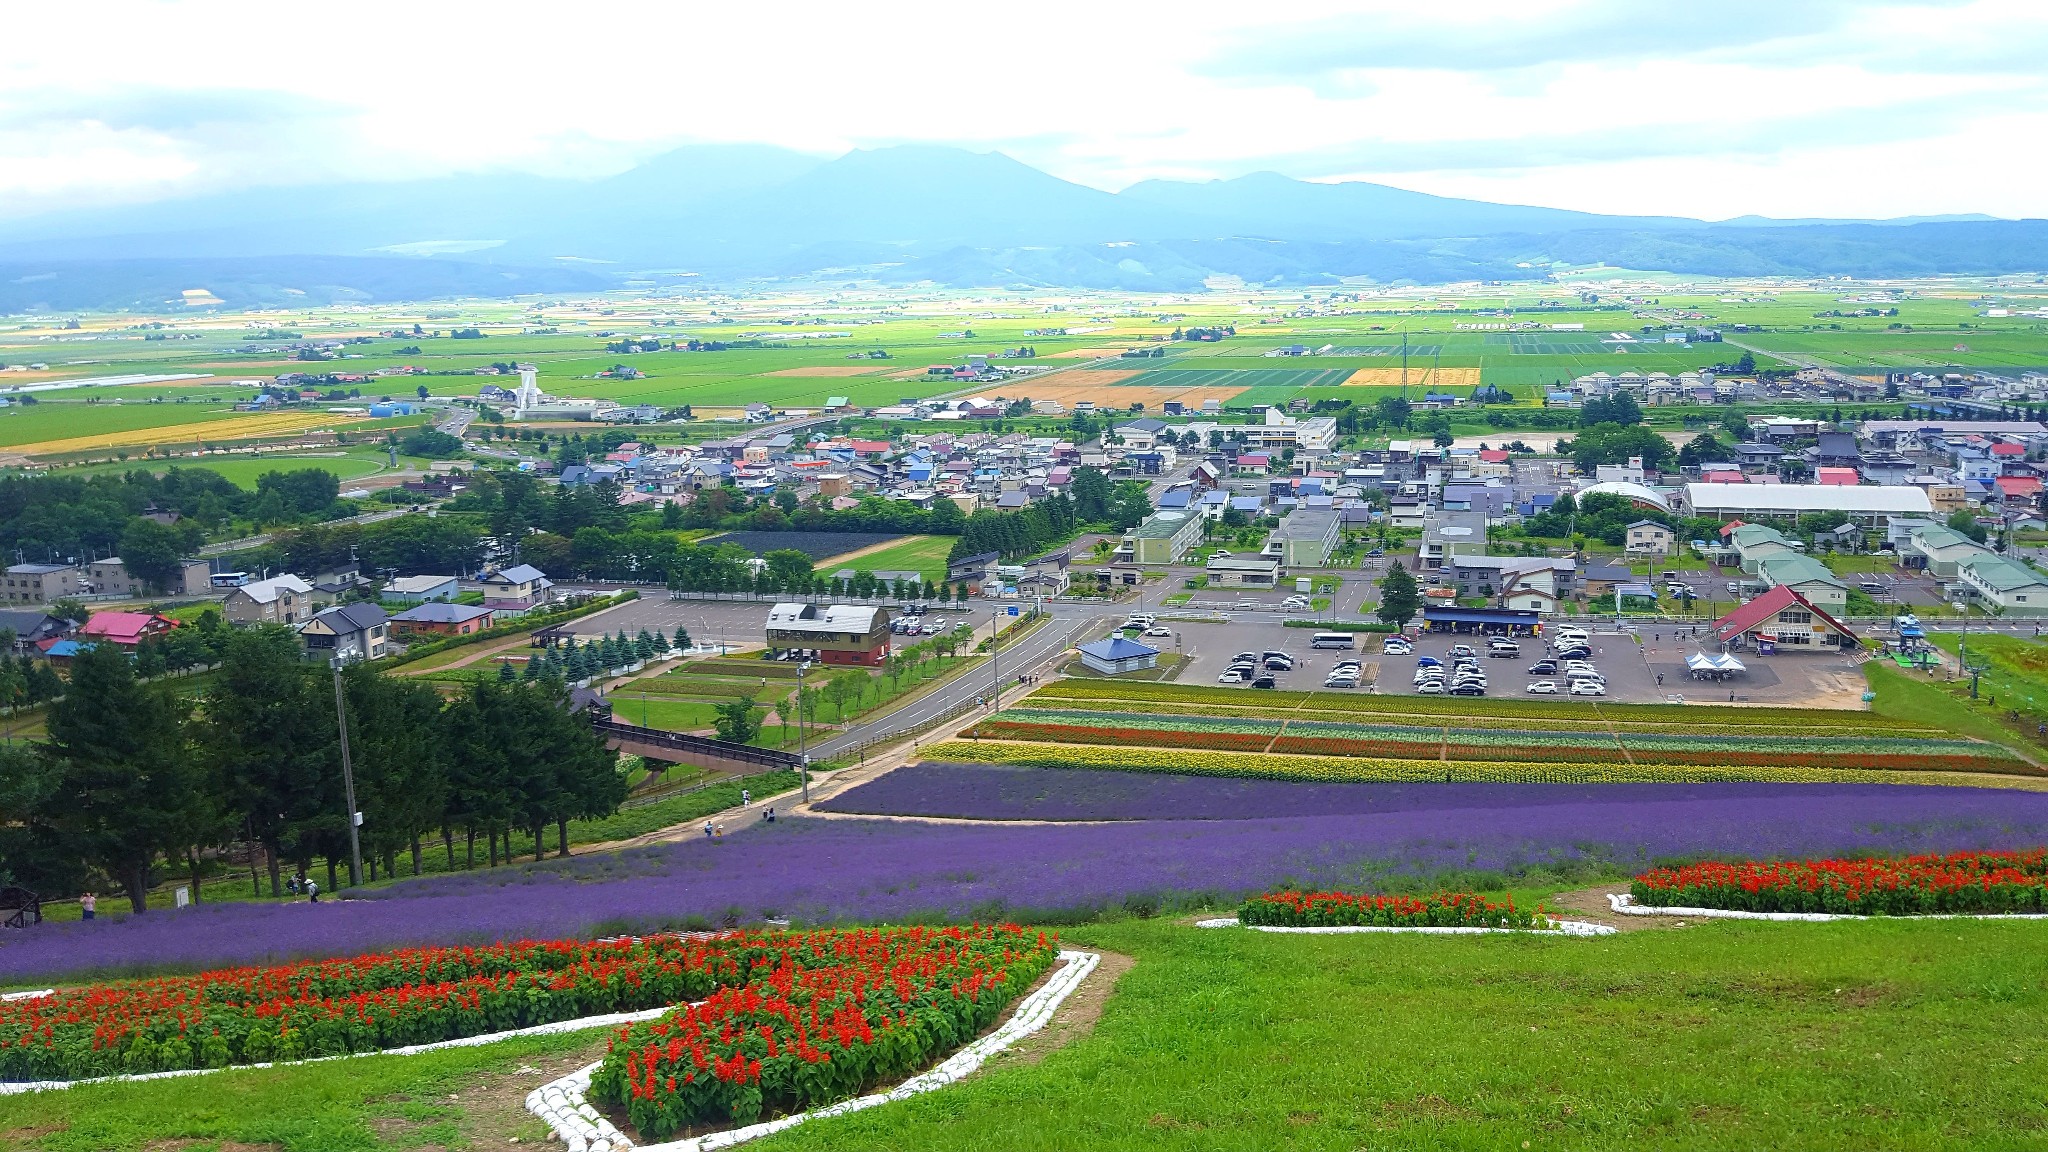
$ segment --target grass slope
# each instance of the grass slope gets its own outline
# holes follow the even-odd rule
[[[2048,1022],[2048,992],[2033,926],[1976,922],[1783,925],[1710,924],[1587,940],[1386,936],[1300,937],[1192,928],[1154,919],[1068,929],[1065,941],[1135,956],[1093,1033],[1033,1063],[1001,1058],[987,1072],[935,1094],[805,1126],[759,1143],[762,1152],[983,1149],[1232,1149],[1977,1148],[2035,1146],[2048,1125],[2048,1105],[2038,1090],[2048,1059],[2036,1039]],[[50,1152],[129,1151],[185,1140],[273,1143],[292,1149],[468,1147],[496,1102],[471,1090],[481,1076],[534,1087],[519,1067],[590,1046],[588,1037],[561,1037],[404,1058],[363,1058],[338,1067],[234,1071],[203,1080],[87,1087],[58,1094],[0,1099],[0,1143]]]

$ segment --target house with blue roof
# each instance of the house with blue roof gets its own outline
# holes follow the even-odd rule
[[[1145,644],[1119,636],[1080,645],[1078,649],[1083,666],[1102,675],[1118,675],[1157,667],[1159,651]]]

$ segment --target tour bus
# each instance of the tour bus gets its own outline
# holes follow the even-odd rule
[[[1312,638],[1311,647],[1317,649],[1327,648],[1348,650],[1354,647],[1354,634],[1345,632],[1318,632]]]
[[[249,583],[249,575],[245,572],[224,572],[212,574],[210,578],[210,585],[214,588],[232,588],[244,586]]]

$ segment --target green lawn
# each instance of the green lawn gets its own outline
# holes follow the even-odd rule
[[[946,578],[948,553],[957,538],[948,536],[910,536],[879,550],[842,563],[827,560],[818,562],[817,569],[828,577],[843,566],[872,572],[891,571],[920,571],[928,581],[940,582]]]
[[[957,1087],[795,1129],[758,1143],[763,1151],[1173,1149],[1457,1149],[2000,1148],[2036,1146],[2048,1120],[2040,1084],[2047,1070],[2048,989],[2034,925],[1964,921],[1799,925],[1717,923],[1585,939],[1367,935],[1299,937],[1134,920],[1064,930],[1063,942],[1134,957],[1092,1032],[1032,1063],[1006,1057]],[[541,1130],[512,1110],[543,1074],[601,1054],[604,1038],[584,1034],[302,1068],[232,1071],[200,1080],[113,1084],[0,1100],[0,1147],[66,1152],[123,1152],[221,1140],[295,1149],[411,1149],[543,1144]]]

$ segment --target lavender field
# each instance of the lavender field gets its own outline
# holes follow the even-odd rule
[[[1110,823],[961,825],[850,819],[789,819],[716,842],[696,840],[622,853],[403,882],[356,899],[309,905],[223,904],[90,924],[55,924],[0,938],[0,984],[23,984],[92,972],[249,963],[416,944],[568,936],[783,916],[801,923],[983,918],[1066,921],[1111,910],[1175,907],[1207,894],[1226,899],[1283,882],[1411,887],[1451,873],[1470,883],[1531,873],[1620,874],[1660,860],[2033,846],[2048,843],[2048,795],[2017,791],[1871,785],[1298,785],[1253,781],[1194,781],[1058,770],[1048,773],[1069,784],[1056,802],[1028,775],[971,794],[968,775],[903,777],[904,799],[982,816],[1114,820]]]

